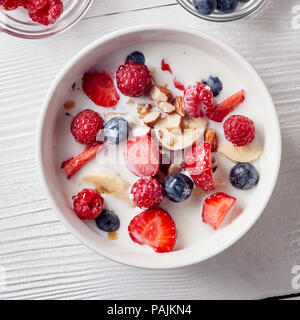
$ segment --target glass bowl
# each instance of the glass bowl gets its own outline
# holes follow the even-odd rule
[[[219,22],[227,22],[237,20],[245,17],[255,12],[261,8],[268,0],[250,0],[245,3],[240,2],[237,8],[234,12],[230,13],[224,13],[217,10],[210,15],[205,15],[198,12],[195,8],[192,0],[177,0],[180,5],[188,11],[194,15],[200,18],[208,21]]]
[[[44,38],[65,31],[78,22],[87,11],[92,4],[93,0],[63,0],[64,10],[60,18],[53,24],[46,26],[33,22],[28,16],[27,12],[22,7],[12,11],[8,11],[0,10],[0,30],[14,36],[22,38],[35,39]]]

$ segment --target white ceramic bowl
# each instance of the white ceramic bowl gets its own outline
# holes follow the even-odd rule
[[[262,213],[271,195],[276,182],[280,164],[281,154],[281,139],[279,123],[273,102],[262,80],[246,60],[235,51],[223,43],[196,30],[187,30],[183,28],[155,26],[141,26],[112,33],[96,41],[78,54],[63,68],[50,89],[42,109],[39,125],[38,136],[38,159],[42,181],[52,205],[69,230],[86,245],[107,258],[132,266],[157,269],[162,268],[174,268],[190,265],[208,259],[229,247],[248,231]],[[67,92],[72,85],[82,74],[93,66],[103,57],[125,46],[132,45],[150,41],[170,41],[190,45],[201,49],[223,61],[232,71],[242,77],[251,92],[254,92],[260,104],[259,112],[262,119],[267,119],[264,126],[264,149],[262,157],[262,164],[260,170],[260,181],[251,200],[241,215],[225,228],[217,231],[209,241],[197,243],[191,247],[164,254],[137,253],[116,245],[113,241],[109,241],[93,230],[86,224],[75,216],[69,201],[65,196],[59,179],[55,148],[55,132],[57,117]]]

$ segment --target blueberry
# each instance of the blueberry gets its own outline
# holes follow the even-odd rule
[[[171,201],[176,202],[182,202],[188,199],[191,195],[193,188],[193,182],[190,178],[183,174],[179,173],[177,174],[171,175],[166,181],[164,185],[166,197],[167,196]]]
[[[221,91],[222,91],[223,87],[222,83],[218,77],[210,76],[209,75],[208,79],[205,79],[201,82],[204,84],[209,86],[215,97],[218,96]]]
[[[226,13],[231,13],[236,9],[238,4],[238,0],[217,0],[217,6],[218,10],[223,12]]]
[[[113,144],[118,144],[123,141],[127,139],[128,135],[129,127],[128,123],[124,118],[120,117],[114,117],[107,121],[104,126],[104,141]]]
[[[138,52],[140,51],[136,51],[134,52],[133,52],[129,55],[127,56],[126,61],[127,63],[127,61],[131,61],[141,64],[145,64],[145,58],[143,54],[144,53]]]
[[[239,163],[232,168],[230,174],[230,181],[233,186],[239,189],[246,190],[250,189],[256,185],[258,185],[257,184],[259,180],[259,175],[255,167],[248,163]]]
[[[100,215],[95,219],[97,227],[102,230],[106,232],[113,232],[118,230],[120,226],[120,222],[118,216],[113,212],[109,210],[105,209],[103,209]]]
[[[217,5],[217,0],[193,0],[193,4],[196,10],[200,13],[205,15],[209,15],[216,9]]]

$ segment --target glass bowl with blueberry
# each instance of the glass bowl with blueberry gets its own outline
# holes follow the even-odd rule
[[[198,17],[209,21],[220,22],[227,22],[237,20],[243,18],[252,14],[260,9],[268,0],[177,0],[180,5],[188,11],[194,15]]]

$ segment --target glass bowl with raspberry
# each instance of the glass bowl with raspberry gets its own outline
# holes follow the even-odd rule
[[[16,37],[31,39],[36,39],[48,37],[67,30],[82,18],[92,4],[93,0],[0,0],[0,30]]]
[[[177,0],[180,5],[189,12],[197,17],[208,21],[217,22],[228,22],[238,20],[248,16],[260,10],[267,1],[268,0]]]

